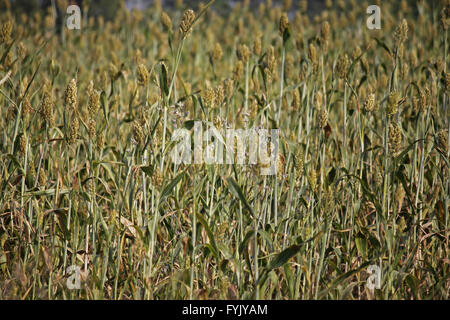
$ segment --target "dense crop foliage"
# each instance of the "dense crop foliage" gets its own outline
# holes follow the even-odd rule
[[[211,2],[191,10],[178,1],[176,9],[165,12],[158,3],[142,12],[122,7],[111,22],[90,15],[87,7],[82,7],[81,30],[69,30],[53,12],[65,13],[68,1],[58,1],[47,11],[13,16],[8,0],[1,3],[0,28],[0,299],[449,299],[449,102],[450,76],[447,66],[450,7],[448,2],[419,1],[413,5],[381,1],[381,30],[369,30],[366,26],[368,4],[357,1],[327,1],[326,10],[313,17],[306,15],[306,0],[277,7],[268,1],[251,11],[246,0],[227,15],[219,15]],[[177,142],[172,139],[177,127],[193,131],[193,121],[201,121],[204,127],[281,129],[277,174],[261,175],[262,164],[175,164],[169,156]],[[381,287],[371,291],[366,285],[371,264],[381,269]],[[82,288],[71,290],[67,287],[70,266],[79,266]]]

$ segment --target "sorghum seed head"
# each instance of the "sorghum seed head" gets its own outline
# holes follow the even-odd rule
[[[88,97],[90,97],[94,91],[94,84],[93,80],[91,80],[88,85],[87,90]]]
[[[222,57],[223,55],[223,51],[221,45],[218,43],[216,43],[212,51],[211,56],[213,61],[219,61]]]
[[[389,128],[389,133],[388,137],[389,139],[388,144],[390,153],[394,156],[398,154],[400,152],[402,143],[402,136],[401,127],[396,123],[390,123]]]
[[[321,32],[321,38],[324,40],[328,40],[329,38],[330,26],[328,22],[329,21],[326,21],[322,23],[321,29],[320,34]]]
[[[283,13],[281,16],[279,23],[279,31],[281,35],[283,35],[285,31],[288,27],[289,23],[289,21],[288,17],[286,13]]]
[[[191,31],[192,25],[195,19],[195,14],[193,10],[189,9],[184,12],[183,18],[180,25],[180,33],[182,33],[183,38],[187,37],[190,33]]]
[[[47,175],[43,166],[42,166],[39,171],[39,176],[38,180],[39,184],[43,186],[44,185],[46,185],[47,181]]]
[[[172,30],[172,22],[170,18],[166,12],[162,11],[161,16],[161,22],[165,29],[168,30]]]
[[[19,146],[18,150],[20,155],[23,156],[24,156],[26,152],[27,142],[28,140],[26,135],[25,134],[21,134],[19,140]]]
[[[76,80],[74,79],[72,79],[68,85],[65,91],[65,96],[64,98],[66,107],[73,109],[76,107],[77,99],[77,87]]]
[[[207,85],[205,89],[202,92],[202,98],[206,105],[210,107],[212,106],[214,102],[215,94],[214,89],[208,85]]]
[[[93,142],[96,138],[96,123],[94,119],[90,118],[88,121],[88,131],[89,137]]]
[[[233,93],[233,80],[228,78],[223,81],[223,85],[225,93],[225,94],[227,97],[231,97]]]
[[[315,191],[317,191],[317,175],[315,169],[311,169],[308,179],[312,190]]]
[[[221,105],[223,103],[225,96],[224,89],[222,85],[218,85],[215,89],[214,91],[215,97],[214,95],[215,104],[217,105]]]
[[[436,138],[437,146],[445,153],[447,153],[449,145],[448,144],[448,131],[443,129],[436,134]]]
[[[328,113],[326,109],[322,107],[319,111],[318,116],[319,127],[321,128],[325,128],[327,124],[328,120]]]
[[[317,52],[315,47],[311,42],[309,45],[308,56],[310,60],[313,64],[316,64],[317,62]]]
[[[144,132],[142,127],[139,121],[135,120],[133,123],[132,134],[133,132],[133,139],[137,142],[135,143],[140,144],[142,145],[144,141]]]
[[[398,92],[394,91],[389,94],[388,98],[386,111],[389,116],[395,115],[396,114],[398,110],[399,94]]]
[[[79,126],[79,122],[78,117],[74,114],[73,114],[70,120],[69,125],[69,131],[66,138],[68,143],[70,144],[74,143],[77,139],[78,138]]]
[[[149,80],[149,73],[147,69],[144,64],[139,64],[137,70],[137,80],[139,85],[141,86],[145,86],[148,84]]]
[[[22,42],[21,41],[18,45],[17,50],[17,54],[19,58],[23,60],[27,54],[28,52],[28,51],[24,43]]]
[[[238,59],[244,63],[246,63],[249,61],[250,55],[250,51],[248,47],[244,44],[240,44],[242,45],[238,45],[236,52]]]
[[[445,89],[446,91],[450,91],[450,72],[446,72],[448,73],[445,73],[445,80],[444,78],[445,85]]]
[[[399,46],[402,43],[407,40],[408,34],[408,25],[406,20],[404,18],[399,25],[397,27],[394,33],[394,37]]]
[[[375,106],[375,95],[374,93],[370,93],[364,103],[364,110],[369,113],[373,111]]]
[[[339,78],[344,79],[346,78],[347,74],[347,70],[349,62],[349,60],[347,54],[344,54],[340,56],[337,62],[336,67],[338,74]]]
[[[100,107],[100,92],[96,90],[93,90],[90,96],[89,95],[88,108],[89,115],[93,118],[94,118],[97,112]]]
[[[236,81],[242,76],[244,68],[243,62],[240,59],[236,64],[233,73],[233,80]]]
[[[0,32],[0,43],[6,43],[10,42],[11,38],[12,30],[12,22],[10,19],[3,24],[1,29]]]
[[[255,55],[259,56],[261,53],[262,46],[261,41],[261,39],[258,35],[255,40],[253,44],[253,51]]]
[[[45,82],[43,90],[43,94],[41,102],[41,114],[44,120],[49,126],[53,126],[54,122],[53,110],[52,91],[50,82]]]
[[[362,52],[360,46],[356,46],[352,53],[352,59],[355,60],[360,56]]]
[[[304,167],[304,156],[303,151],[299,149],[295,155],[294,160],[295,164],[295,168],[297,177],[298,177],[302,176]]]
[[[152,178],[152,184],[157,187],[160,187],[162,185],[163,181],[163,176],[158,168],[154,170]]]

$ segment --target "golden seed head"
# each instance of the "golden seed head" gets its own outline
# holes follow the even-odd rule
[[[64,99],[66,107],[73,109],[76,107],[77,101],[77,84],[75,79],[72,79],[68,85],[65,91],[65,95]]]
[[[448,73],[445,73],[445,77],[444,79],[445,85],[445,89],[446,91],[450,91],[450,72],[446,72]]]
[[[139,64],[137,70],[137,81],[140,86],[147,86],[150,76],[149,78],[149,73],[147,69],[144,64]]]
[[[374,93],[370,93],[364,103],[364,110],[369,113],[373,111],[375,106],[375,95]]]
[[[233,80],[236,81],[242,76],[244,70],[244,66],[242,61],[240,60],[236,62],[233,72]]]
[[[161,22],[165,29],[168,30],[172,30],[172,22],[170,18],[166,12],[162,11],[161,16]]]
[[[233,93],[233,80],[228,78],[223,81],[223,85],[225,94],[227,97],[231,97]]]
[[[438,148],[442,150],[444,154],[446,154],[448,150],[449,146],[448,141],[448,131],[443,129],[436,134],[436,140]]]
[[[308,57],[313,64],[317,64],[317,52],[315,47],[314,44],[310,43],[309,46],[308,53]]]
[[[190,34],[194,20],[195,20],[195,14],[193,10],[189,9],[184,12],[183,18],[180,25],[180,34],[181,32],[183,38],[185,38]]]
[[[96,121],[94,119],[90,118],[88,121],[88,131],[89,137],[93,142],[96,138]]]
[[[394,156],[395,156],[400,152],[402,144],[402,136],[401,127],[396,123],[390,123],[389,127],[389,131],[388,138],[389,138],[388,143],[390,153]]]
[[[89,97],[88,106],[88,110],[90,117],[94,118],[95,117],[97,112],[100,107],[100,92],[94,89]]]
[[[13,25],[11,20],[7,20],[2,26],[0,32],[0,43],[9,43],[11,39],[12,29]]]
[[[92,195],[94,195],[96,190],[95,186],[95,182],[94,178],[90,178],[87,182],[86,189],[87,187],[87,192]]]
[[[355,60],[360,56],[362,52],[360,46],[357,45],[354,49],[352,53],[352,59]]]
[[[222,130],[223,126],[223,122],[224,122],[222,118],[218,116],[216,116],[213,121],[214,126],[218,131]]]
[[[253,53],[258,56],[261,54],[262,45],[261,41],[261,37],[258,36],[254,41],[253,46]]]
[[[17,47],[17,54],[19,58],[23,60],[25,57],[27,55],[28,51],[24,43],[22,42],[20,42]]]
[[[311,168],[310,173],[308,177],[308,180],[312,190],[315,192],[317,191],[317,174],[315,170],[316,169],[312,169]]]
[[[51,85],[49,81],[48,81],[44,84],[43,93],[43,94],[41,102],[41,114],[44,120],[47,124],[47,125],[52,126],[54,125],[53,107],[52,94],[52,90]]]
[[[295,155],[294,159],[296,174],[297,177],[301,177],[303,175],[304,163],[304,156],[303,151],[299,149]]]
[[[221,105],[223,102],[225,98],[225,94],[224,89],[222,85],[218,85],[215,89],[214,92],[214,96],[215,104],[217,105]]]
[[[207,85],[205,89],[202,92],[202,98],[206,105],[210,107],[214,104],[215,93],[213,88],[208,85]]]
[[[71,144],[73,143],[77,140],[79,131],[79,121],[77,116],[75,115],[77,114],[73,114],[69,122],[69,131],[66,137],[68,143]]]
[[[324,21],[322,24],[321,29],[321,37],[323,40],[327,40],[329,39],[330,25],[328,21]]]
[[[288,17],[286,13],[283,13],[281,16],[279,23],[279,31],[281,35],[283,35],[285,31],[288,27],[289,23],[289,21]]]
[[[322,108],[319,109],[318,117],[319,127],[321,128],[325,128],[327,124],[328,120],[328,113],[326,109],[322,107]]]
[[[93,80],[91,80],[88,85],[87,90],[87,94],[89,98],[93,93],[94,91],[94,84]]]
[[[20,155],[23,156],[24,156],[26,152],[27,142],[28,140],[26,135],[25,134],[21,134],[19,140],[19,146],[18,150]]]
[[[217,62],[217,61],[221,60],[221,59],[223,55],[223,51],[221,46],[220,43],[216,43],[211,53],[211,57],[213,61]]]
[[[28,96],[25,96],[23,100],[22,106],[23,104],[23,110],[22,110],[24,117],[25,115],[29,115],[33,112],[33,108],[29,99]]]
[[[265,58],[265,67],[269,70],[270,74],[273,74],[275,71],[276,67],[275,48],[272,46],[270,46]]]
[[[248,47],[244,44],[240,45],[238,45],[236,52],[238,59],[244,63],[246,63],[249,61],[250,55],[250,51]]]
[[[144,132],[142,127],[139,121],[135,120],[133,123],[132,131],[133,135],[133,139],[134,139],[136,143],[142,145],[144,141]]]
[[[398,44],[399,45],[406,41],[408,36],[408,25],[406,20],[404,18],[399,25],[397,27],[394,33],[394,38]]]
[[[158,168],[156,168],[153,173],[152,180],[152,184],[157,187],[160,187],[162,185],[164,178],[163,180],[163,176]]]
[[[46,185],[47,181],[47,175],[43,166],[42,166],[39,171],[39,176],[38,181],[41,186],[42,186]]]
[[[337,62],[336,67],[338,74],[339,78],[344,79],[346,78],[347,74],[347,69],[349,64],[349,60],[347,54],[344,54],[340,56]]]
[[[389,116],[395,115],[397,113],[398,109],[398,103],[400,98],[399,97],[399,93],[395,91],[394,91],[389,94],[388,98],[386,111]]]

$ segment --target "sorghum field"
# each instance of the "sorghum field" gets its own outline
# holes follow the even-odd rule
[[[251,8],[245,0],[225,14],[210,1],[190,9],[179,0],[174,8],[163,7],[158,2],[143,11],[122,6],[113,20],[90,14],[88,1],[81,6],[81,30],[66,27],[68,1],[55,1],[48,9],[30,14],[13,14],[14,2],[1,0],[0,23],[0,299],[449,299],[449,208],[449,113],[448,29],[450,22],[449,1],[373,1],[380,6],[381,29],[370,29],[366,26],[368,1],[326,1],[325,11],[306,15],[307,1],[262,2]],[[175,163],[170,156],[179,141],[173,139],[175,130],[184,128],[192,133],[194,121],[201,121],[203,131],[212,126],[218,130],[258,128],[280,130],[276,175],[261,175],[265,164],[211,163]],[[72,276],[79,276],[81,286],[73,287]],[[375,285],[370,276],[379,274],[381,282]]]

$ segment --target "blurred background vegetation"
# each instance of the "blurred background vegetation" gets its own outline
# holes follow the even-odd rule
[[[83,2],[89,3],[89,13],[95,15],[102,15],[107,19],[113,19],[122,2],[124,2],[128,8],[146,8],[153,5],[154,0],[72,0],[68,0],[69,4],[77,4],[82,8]],[[24,12],[28,13],[37,10],[44,10],[52,5],[52,0],[9,0],[13,9],[16,13],[20,13]],[[245,2],[242,0],[215,0],[214,9],[224,14],[228,12],[238,3]],[[308,11],[311,13],[317,12],[324,8],[324,4],[325,0],[308,0]],[[183,7],[197,8],[203,1],[196,0],[183,0]],[[164,7],[168,9],[172,9],[176,7],[177,0],[159,0]],[[265,2],[268,0],[251,0],[250,2],[252,7],[256,10],[260,2]],[[273,0],[272,3],[282,5],[285,0]],[[292,1],[293,5],[292,8],[296,8],[299,1]],[[0,0],[0,7],[2,7],[4,0]],[[58,0],[54,0],[55,4]]]
[[[89,8],[89,15],[97,16],[102,15],[107,20],[114,19],[117,11],[123,2],[130,9],[134,8],[143,9],[151,7],[155,1],[159,1],[166,10],[176,9],[177,3],[182,2],[183,8],[191,8],[196,9],[202,3],[206,3],[207,0],[202,1],[196,0],[105,0],[62,0],[72,4],[76,4],[83,8],[83,4],[88,4]],[[56,8],[58,0],[0,0],[0,11],[5,5],[5,3],[9,1],[10,5],[14,12],[19,14],[24,12],[29,13],[35,10],[45,10],[54,3]],[[216,0],[212,8],[221,14],[226,15],[236,4],[245,2],[243,0]],[[313,16],[322,11],[325,7],[325,0],[307,0],[308,15]],[[292,3],[291,10],[296,10],[301,1],[285,0],[269,0],[272,3],[276,6],[282,6],[287,1]],[[267,0],[250,0],[250,7],[256,11],[261,2],[267,2]],[[368,2],[361,2],[358,0],[341,0],[351,5],[368,5]],[[393,0],[389,2],[395,9],[397,4],[401,2],[397,0]],[[412,8],[415,8],[415,0],[408,0]],[[430,1],[429,6],[438,5],[439,1]],[[378,1],[371,1],[374,3],[380,2]]]

